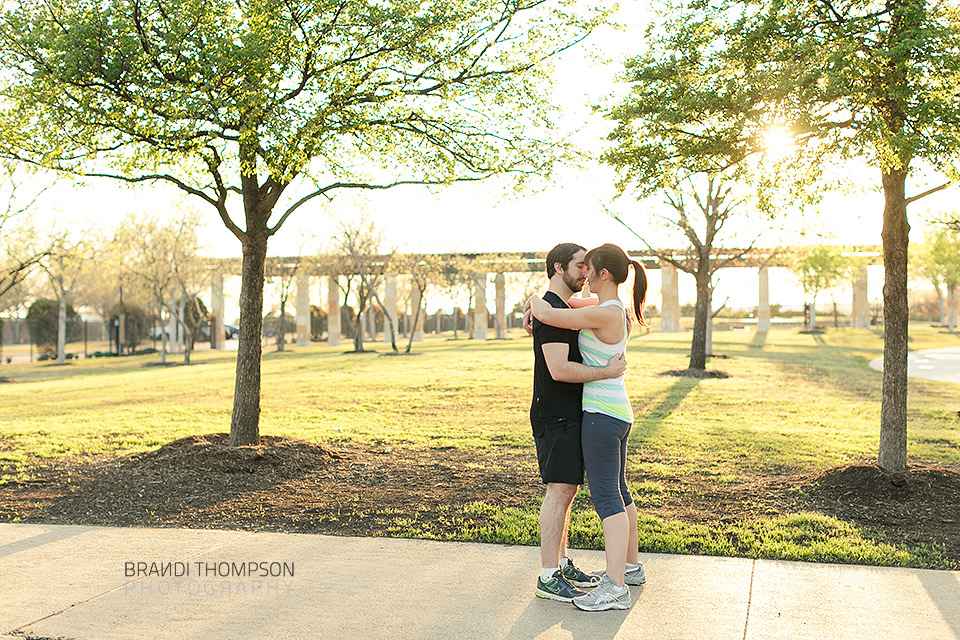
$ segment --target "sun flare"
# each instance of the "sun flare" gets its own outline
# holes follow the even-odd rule
[[[763,135],[763,143],[767,153],[771,157],[778,160],[784,158],[796,147],[794,135],[789,129],[781,126],[768,128]]]

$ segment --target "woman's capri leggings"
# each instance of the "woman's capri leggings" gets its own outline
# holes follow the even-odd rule
[[[601,520],[625,511],[625,507],[631,504],[633,500],[626,483],[625,470],[627,441],[632,424],[604,414],[584,412],[583,417],[581,434],[584,464],[594,506]]]

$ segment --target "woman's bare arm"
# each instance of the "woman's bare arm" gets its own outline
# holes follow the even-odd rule
[[[546,324],[560,328],[577,330],[599,328],[610,322],[612,309],[608,307],[601,307],[594,305],[578,308],[555,308],[538,296],[531,296],[525,304],[525,308],[529,307],[536,318]]]

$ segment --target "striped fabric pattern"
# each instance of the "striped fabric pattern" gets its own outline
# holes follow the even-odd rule
[[[582,408],[584,412],[601,413],[632,424],[634,418],[632,408],[627,395],[623,377],[587,382],[583,385]],[[624,351],[628,336],[625,330],[623,339],[616,344],[608,344],[600,341],[591,329],[582,329],[579,334],[579,346],[584,364],[591,366],[604,366],[613,357]],[[617,300],[609,300],[599,306],[616,306],[623,310],[623,305]]]

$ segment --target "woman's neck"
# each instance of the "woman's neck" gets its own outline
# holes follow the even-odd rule
[[[598,297],[599,303],[604,303],[611,300],[619,300],[618,290],[618,286],[611,281],[606,281],[599,289],[594,291]]]

